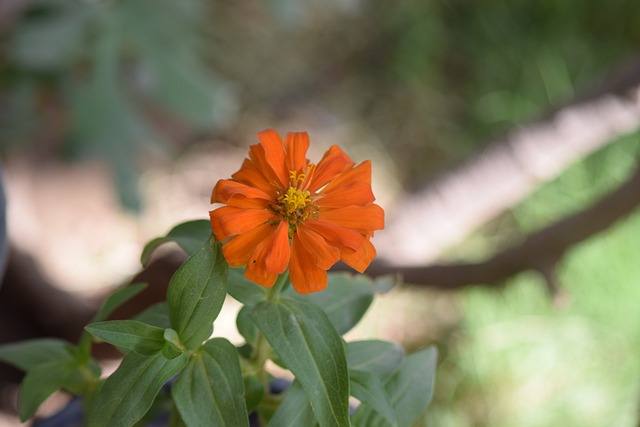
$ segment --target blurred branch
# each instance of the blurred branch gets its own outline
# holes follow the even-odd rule
[[[636,60],[612,73],[611,79],[574,99],[573,103],[553,112],[536,123],[514,129],[505,139],[494,144],[461,166],[452,170],[414,194],[409,194],[393,205],[401,207],[390,214],[385,231],[376,238],[376,244],[380,247],[379,256],[395,264],[405,263],[423,265],[436,259],[444,249],[464,239],[470,232],[516,204],[543,182],[551,180],[573,163],[620,137],[640,129],[640,60]]]
[[[616,189],[586,209],[565,218],[528,236],[522,243],[500,252],[488,260],[480,263],[445,265],[430,265],[417,267],[407,266],[391,266],[376,260],[367,271],[367,275],[376,276],[387,274],[401,274],[407,283],[445,289],[455,289],[475,284],[482,284],[499,287],[501,281],[517,273],[530,269],[538,271],[546,279],[552,293],[558,291],[552,271],[567,250],[576,244],[606,229],[619,220],[634,211],[640,204],[640,164],[630,178]]]

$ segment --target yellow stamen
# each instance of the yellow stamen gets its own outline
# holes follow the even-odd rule
[[[285,194],[282,196],[280,201],[285,209],[286,214],[291,214],[303,208],[308,204],[312,202],[309,191],[302,191],[298,189],[293,187],[289,187]]]

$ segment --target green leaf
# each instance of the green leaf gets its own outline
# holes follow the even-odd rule
[[[39,365],[62,359],[67,359],[71,357],[70,353],[68,349],[69,344],[62,340],[49,338],[42,338],[16,343],[7,344],[0,346],[0,360],[12,365],[21,370],[27,371]]]
[[[202,346],[202,350],[194,356],[172,386],[172,393],[177,408],[187,426],[195,427],[203,425],[203,419],[209,425],[235,427],[248,426],[248,416],[245,403],[243,381],[237,354],[235,347],[224,338],[215,338],[208,341]]]
[[[394,410],[398,427],[409,427],[425,412],[432,398],[437,358],[437,352],[434,346],[413,354],[405,358],[394,373],[385,381],[385,388],[390,402]],[[361,405],[354,414],[353,421],[355,426],[370,427],[385,426],[389,425],[383,417],[366,405]]]
[[[118,289],[109,295],[102,304],[98,312],[92,319],[91,323],[105,321],[112,312],[145,289],[147,285],[144,283],[138,283],[136,284],[132,284]]]
[[[345,273],[328,274],[328,285],[326,289],[322,291],[302,296],[295,293],[295,299],[300,299],[309,300],[316,304],[324,310],[340,335],[342,335],[350,330],[364,315],[371,304],[376,290],[371,279],[362,275],[352,275]],[[289,296],[294,294],[295,291],[289,291]]]
[[[216,242],[210,242],[187,260],[173,276],[168,287],[167,297],[171,326],[178,334],[183,345],[192,350],[197,349],[205,339],[209,338],[213,330],[213,323],[220,311],[227,293],[228,266],[221,252],[221,245]]]
[[[309,399],[303,388],[298,381],[294,381],[289,389],[269,422],[268,427],[299,427],[297,426],[313,427],[318,425]]]
[[[245,401],[248,414],[255,410],[262,400],[264,395],[264,386],[262,382],[258,376],[254,375],[250,375],[243,378],[243,382],[245,391]]]
[[[67,356],[67,358],[59,359],[40,364],[30,369],[27,373],[21,385],[18,412],[22,422],[34,416],[37,409],[48,397],[56,391],[64,387],[65,384],[78,368],[77,362]]]
[[[244,337],[247,343],[254,347],[258,341],[259,330],[250,316],[250,310],[248,306],[243,306],[238,313],[236,321],[236,325],[239,333]]]
[[[170,327],[170,323],[169,316],[168,306],[166,302],[161,302],[152,305],[132,319],[154,326],[165,329]]]
[[[87,422],[87,427],[129,427],[142,418],[151,406],[160,389],[168,380],[185,366],[189,358],[186,352],[179,357],[169,360],[157,353],[153,356],[143,356],[130,351],[125,357],[118,368],[104,383],[91,405]]]
[[[106,320],[112,312],[138,294],[146,288],[146,283],[136,283],[120,288],[111,293],[102,303],[100,308],[93,318],[90,323],[100,322]],[[79,341],[78,347],[80,352],[85,360],[86,362],[90,358],[91,346],[91,337],[86,330],[84,331]]]
[[[115,346],[136,352],[142,355],[152,355],[161,350],[165,343],[164,334],[164,329],[133,320],[118,320],[94,323],[85,327],[85,329],[94,336]]]
[[[404,356],[404,350],[398,345],[390,342],[378,340],[367,340],[363,341],[356,341],[347,343],[347,359],[350,370],[354,370],[375,373],[383,380],[397,368]]]
[[[229,268],[229,287],[228,291],[231,296],[238,301],[247,306],[254,305],[262,301],[266,300],[266,290],[265,288],[250,281],[244,276],[244,268]]]
[[[349,388],[347,366],[342,341],[325,313],[314,304],[301,300],[290,300],[283,298],[277,301],[265,301],[251,307],[251,316],[277,355],[291,371],[304,388],[311,402],[316,418],[321,426],[349,426],[349,406],[348,402]]]
[[[374,374],[367,372],[363,372],[350,370],[349,374],[350,382],[351,394],[359,400],[362,404],[366,405],[383,417],[392,426],[396,427],[396,417],[382,382],[379,377]]]
[[[145,245],[141,255],[141,262],[143,266],[146,266],[150,260],[153,253],[160,245],[172,241],[176,243],[191,256],[206,244],[211,235],[211,226],[209,220],[195,220],[186,222],[177,225],[168,232],[166,236],[153,239]]]

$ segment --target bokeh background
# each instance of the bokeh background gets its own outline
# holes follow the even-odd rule
[[[270,127],[282,132],[306,129],[311,134],[314,159],[331,144],[340,144],[355,160],[374,159],[374,191],[387,211],[402,210],[401,199],[473,157],[513,129],[545,118],[609,81],[620,66],[637,61],[640,45],[640,2],[629,0],[507,1],[419,0],[399,2],[352,0],[271,0],[259,2],[200,0],[0,0],[0,142],[9,208],[9,233],[12,246],[33,257],[46,276],[67,293],[91,299],[138,271],[141,245],[183,219],[206,218],[210,192],[215,180],[235,172],[257,132]],[[640,212],[570,250],[559,267],[559,279],[568,298],[555,305],[539,276],[526,272],[506,281],[499,290],[476,286],[452,293],[404,286],[380,298],[353,337],[376,336],[400,342],[410,351],[436,342],[441,353],[434,402],[418,425],[462,427],[639,426],[640,409]],[[562,216],[581,210],[626,179],[640,153],[640,132],[636,130],[577,162],[440,255],[440,261],[481,260]],[[6,425],[17,425],[7,414]]]

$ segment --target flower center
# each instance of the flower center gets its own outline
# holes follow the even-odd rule
[[[294,231],[299,224],[307,219],[315,213],[317,208],[311,196],[310,192],[304,189],[306,178],[306,174],[298,174],[294,171],[290,171],[290,185],[286,192],[278,197],[276,206],[274,207],[277,213],[281,216],[282,220],[288,222],[291,231]]]
[[[298,189],[294,187],[289,187],[285,194],[279,198],[279,201],[284,208],[287,215],[291,215],[296,211],[298,211],[306,207],[310,203],[312,202],[309,191],[303,191]]]

